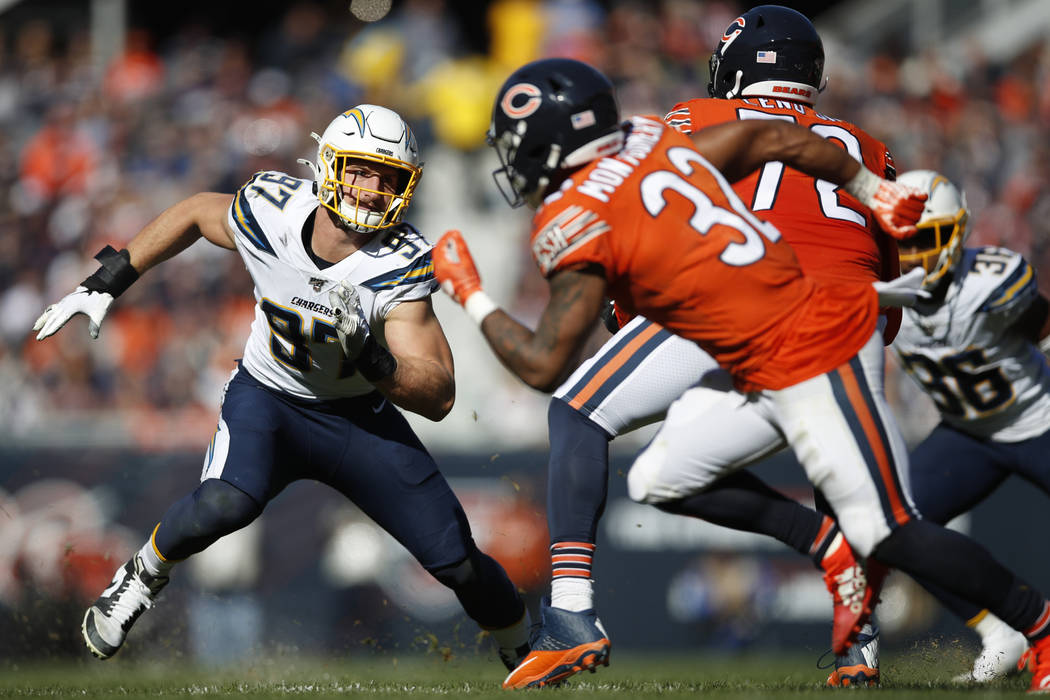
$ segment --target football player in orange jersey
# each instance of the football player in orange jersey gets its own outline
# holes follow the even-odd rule
[[[673,334],[641,316],[631,319],[620,313],[624,328],[610,327],[615,335],[553,393],[548,412],[550,450],[547,509],[552,567],[550,607],[575,613],[594,609],[591,567],[596,552],[597,528],[607,496],[609,440],[663,418],[672,402],[706,374],[723,373],[714,360],[694,343]],[[803,124],[860,157],[872,170],[892,178],[892,162],[885,146],[851,124],[819,116],[812,109],[822,77],[824,53],[819,35],[805,16],[788,8],[764,5],[746,13],[730,27],[717,55],[722,90],[708,89],[722,100],[701,99],[678,105],[664,120],[680,131],[691,132],[703,126],[743,118],[777,118]],[[895,241],[880,231],[862,206],[827,182],[821,182],[772,162],[734,185],[734,190],[779,229],[794,249],[805,274],[830,281],[871,281],[897,276]],[[665,511],[697,517],[727,527],[773,536],[811,558],[832,588],[841,574],[856,571],[854,555],[830,518],[776,492],[748,471],[738,470],[693,494],[688,473],[663,475],[670,482],[660,499],[639,491]],[[706,461],[736,469],[786,447],[783,436],[736,393],[708,386],[711,420],[706,420],[696,442]],[[832,682],[876,684],[878,677],[878,636],[868,625],[857,635],[863,642],[836,659]],[[886,310],[884,336],[888,343],[899,324],[899,310]],[[747,99],[726,99],[743,91]],[[761,49],[763,62],[753,60]]]
[[[787,447],[782,435],[737,394],[712,385],[718,364],[694,343],[674,335],[643,317],[625,318],[621,312],[622,329],[610,326],[615,335],[554,392],[549,409],[550,460],[548,486],[548,511],[552,566],[551,607],[577,612],[593,609],[591,565],[596,549],[597,524],[607,498],[608,442],[620,434],[663,419],[671,402],[708,373],[709,416],[695,440],[705,462],[733,470]],[[824,57],[821,39],[805,15],[781,6],[761,6],[747,12],[731,24],[712,60],[711,99],[698,99],[676,105],[664,121],[683,133],[735,119],[779,119],[802,124],[840,146],[874,171],[893,178],[893,165],[886,146],[852,124],[820,115],[812,109],[821,85]],[[862,206],[829,182],[820,182],[781,163],[770,163],[733,185],[738,195],[779,229],[795,251],[805,275],[827,281],[874,281],[898,276],[895,241],[881,231]],[[735,471],[694,494],[690,468],[646,476],[636,495],[666,511],[701,518],[719,525],[773,536],[811,558],[832,588],[842,573],[855,570],[855,558],[831,519],[777,493],[748,471]],[[837,659],[832,684],[878,683],[878,632],[867,625],[858,636],[864,642]],[[884,337],[888,343],[899,326],[899,309],[883,309]]]
[[[621,125],[610,82],[592,67],[566,58],[530,62],[510,76],[497,97],[489,139],[503,162],[496,179],[512,204],[528,203],[538,209],[533,222],[532,253],[547,281],[552,293],[535,332],[515,321],[486,296],[463,236],[452,230],[434,247],[435,273],[445,290],[467,309],[502,362],[528,385],[548,391],[556,386],[589,334],[608,296],[629,313],[644,315],[703,347],[731,376],[735,389],[759,406],[761,416],[784,434],[810,479],[826,496],[848,541],[861,558],[874,554],[883,563],[929,580],[990,610],[1031,639],[1037,656],[1050,653],[1050,600],[1003,567],[970,538],[918,519],[907,490],[907,453],[882,393],[882,338],[877,329],[878,306],[913,303],[919,294],[914,275],[889,283],[822,283],[804,276],[793,252],[776,228],[752,214],[729,186],[767,161],[776,161],[841,186],[874,215],[884,230],[898,238],[914,234],[924,195],[880,178],[841,150],[803,127],[778,120],[741,120],[705,129],[688,138],[653,117],[634,117]],[[608,660],[609,640],[592,611],[577,613],[544,606],[542,624],[526,659],[507,677],[504,687],[544,685]],[[635,463],[672,463],[690,459],[691,400],[687,391],[672,409],[662,431]],[[843,652],[872,608],[872,587],[846,576],[837,585],[832,650]]]

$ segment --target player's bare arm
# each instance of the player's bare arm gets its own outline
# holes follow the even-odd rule
[[[489,314],[481,324],[481,329],[492,348],[503,364],[528,385],[545,392],[553,391],[562,380],[566,370],[587,339],[603,307],[606,284],[601,269],[589,268],[582,270],[568,270],[555,273],[549,280],[551,296],[534,332],[501,310]]]
[[[453,407],[455,396],[454,366],[452,354],[441,325],[433,311],[432,303],[429,297],[423,300],[400,303],[385,320],[384,329],[387,345],[398,362],[393,374],[373,383],[392,403],[434,421],[442,420]]]
[[[703,129],[690,136],[696,149],[731,182],[735,182],[769,161],[779,161],[812,177],[842,185],[844,190],[871,209],[880,226],[894,238],[901,239],[916,234],[914,224],[921,214],[926,194],[884,179],[869,170],[839,147],[801,126],[777,120],[744,120],[721,124]]]
[[[128,244],[127,249],[131,257],[131,263],[140,274],[157,264],[172,257],[191,245],[202,237],[218,246],[233,250],[236,246],[227,222],[227,215],[234,195],[215,193],[199,193],[180,202],[167,209],[140,231]]]
[[[697,150],[706,158],[732,183],[745,177],[767,161],[780,161],[813,177],[843,184],[856,175],[861,165],[841,148],[801,126],[780,120],[756,120],[729,122],[702,129],[690,135]]]
[[[605,303],[606,282],[603,272],[598,266],[558,271],[549,277],[550,298],[535,332],[517,321],[500,308],[482,291],[480,278],[466,243],[459,231],[447,231],[432,250],[436,277],[445,291],[459,303],[479,326],[496,355],[505,366],[529,386],[544,391],[553,391],[586,340]]]
[[[127,248],[118,252],[108,245],[95,256],[102,266],[87,278],[71,293],[46,308],[33,325],[37,340],[43,340],[57,332],[74,316],[83,315],[89,318],[89,333],[93,339],[98,337],[102,321],[114,300],[151,267],[179,253],[203,236],[216,245],[235,250],[232,232],[228,229],[227,214],[233,196],[214,193],[200,193],[178,203],[167,209],[140,231],[129,243]]]

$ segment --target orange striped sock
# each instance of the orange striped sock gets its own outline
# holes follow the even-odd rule
[[[564,541],[551,544],[552,579],[551,602],[553,607],[574,611],[593,609],[593,582],[591,572],[595,544],[591,543],[570,541]]]

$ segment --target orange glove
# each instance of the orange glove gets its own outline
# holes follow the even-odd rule
[[[462,306],[470,296],[481,291],[480,278],[468,247],[460,232],[456,230],[448,230],[438,241],[432,251],[435,276],[444,291]]]
[[[870,208],[877,222],[886,233],[896,239],[903,239],[916,234],[917,230],[915,226],[922,214],[927,194],[917,189],[881,178],[862,165],[853,179],[844,184],[844,189],[864,205]]]
[[[870,207],[883,230],[891,236],[899,240],[915,235],[917,231],[915,224],[922,215],[927,194],[917,189],[891,181],[883,180],[874,194]]]

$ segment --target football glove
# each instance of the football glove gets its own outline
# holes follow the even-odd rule
[[[457,302],[462,305],[475,293],[481,291],[481,281],[467,244],[459,230],[448,230],[438,241],[432,251],[435,275],[443,290]]]
[[[922,214],[927,195],[913,188],[893,182],[883,180],[873,198],[872,210],[883,230],[893,237],[899,240],[915,235],[917,231],[915,224]]]
[[[615,335],[620,329],[620,325],[617,316],[615,302],[609,298],[606,303],[601,312],[600,317],[606,329],[611,333]]]
[[[376,340],[372,333],[360,302],[356,287],[352,284],[343,281],[328,294],[334,317],[334,324],[340,344],[346,357],[354,362],[356,370],[366,379],[373,383],[390,376],[396,371],[397,361],[393,354]]]
[[[83,286],[78,286],[75,291],[69,294],[58,302],[47,307],[34,323],[32,330],[39,331],[36,337],[38,341],[47,338],[59,330],[76,314],[85,314],[89,320],[89,334],[94,339],[98,338],[101,324],[114,298],[110,293],[90,290]]]
[[[926,193],[906,185],[880,178],[862,165],[857,174],[843,188],[870,209],[881,228],[892,237],[899,240],[915,235],[917,231],[915,224],[921,217],[927,197]]]
[[[70,318],[79,313],[89,316],[89,333],[93,339],[97,339],[102,321],[113,301],[138,279],[140,273],[131,265],[129,252],[125,249],[118,251],[107,245],[94,256],[100,263],[98,270],[88,277],[71,293],[58,302],[47,307],[33,325],[33,331],[39,331],[36,340],[43,340],[61,329]]]
[[[907,273],[889,281],[877,281],[872,283],[878,294],[878,302],[880,307],[910,307],[922,300],[929,299],[931,295],[929,291],[925,290],[922,286],[925,276],[925,270],[921,267],[915,267]]]
[[[353,360],[359,356],[366,342],[371,336],[371,330],[360,303],[359,296],[353,284],[342,281],[339,285],[329,292],[329,298],[334,316],[334,324],[340,343],[347,358]]]

